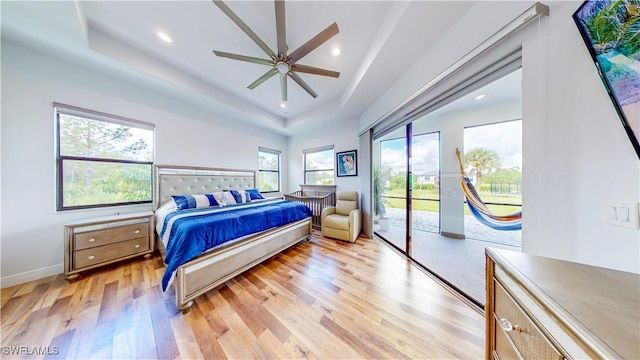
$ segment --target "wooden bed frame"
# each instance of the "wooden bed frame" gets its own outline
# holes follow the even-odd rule
[[[202,294],[221,285],[228,280],[305,239],[310,239],[312,228],[312,220],[308,218],[254,235],[208,252],[178,267],[173,280],[176,296],[176,305],[184,314],[193,306],[193,299]],[[164,165],[156,165],[154,180],[154,210],[170,199],[172,194],[194,194],[209,193],[230,189],[245,189],[254,188],[256,181],[256,172],[251,170],[242,170]],[[164,261],[165,249],[160,237],[156,235],[157,245]]]

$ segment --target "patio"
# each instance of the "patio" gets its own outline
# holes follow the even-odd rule
[[[495,230],[481,223],[472,215],[465,215],[464,219],[465,227],[465,238],[511,246],[521,247],[521,230],[515,231],[501,231]],[[413,219],[413,228],[414,230],[438,233],[439,213],[427,211],[413,211],[412,215]],[[405,227],[405,209],[390,208],[386,208],[387,215],[390,219],[390,226]]]
[[[411,256],[415,260],[444,279],[481,304],[485,304],[485,257],[484,252],[486,247],[493,247],[511,250],[520,252],[521,242],[521,231],[500,231],[494,230],[480,223],[471,215],[465,216],[465,239],[457,239],[443,236],[438,233],[439,213],[414,210],[413,214],[412,248]],[[387,213],[390,218],[390,226],[388,231],[381,231],[376,226],[376,232],[390,242],[400,248],[405,249],[404,236],[405,214],[403,209],[388,208]]]

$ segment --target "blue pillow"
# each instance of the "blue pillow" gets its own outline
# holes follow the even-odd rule
[[[249,194],[251,199],[253,200],[258,199],[264,199],[264,197],[260,192],[258,189],[246,189],[245,191]]]
[[[230,192],[234,198],[236,202],[236,204],[246,203],[247,202],[251,202],[251,198],[246,191],[242,190],[224,190],[222,191],[229,192]]]
[[[213,206],[217,206],[218,204],[212,194],[198,194],[196,195],[171,195],[174,201],[178,210],[182,210],[196,208],[203,208]]]

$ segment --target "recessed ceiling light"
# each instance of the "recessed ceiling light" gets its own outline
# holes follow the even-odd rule
[[[172,40],[166,33],[162,32],[158,32],[157,34],[159,38],[168,43],[171,43],[172,41]]]
[[[332,50],[332,54],[335,56],[338,56],[339,55],[341,51],[339,47],[338,49],[337,47]]]
[[[281,109],[282,108],[285,108],[286,106],[286,102],[285,104],[284,102],[280,104]]]
[[[479,100],[483,99],[486,95],[485,94],[481,94],[479,95],[474,98],[475,100]]]

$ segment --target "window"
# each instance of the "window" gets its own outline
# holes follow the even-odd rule
[[[306,150],[303,151],[304,155],[305,184],[326,185],[330,185],[334,184],[334,150],[333,146],[319,148]]]
[[[56,146],[57,168],[57,210],[65,210],[147,203],[152,202],[152,172],[154,152],[153,125],[120,117],[60,104],[54,104],[55,109],[57,141]]]
[[[262,148],[259,148],[258,184],[258,187],[261,192],[276,192],[280,191],[280,177],[279,179],[280,171],[280,153],[279,151]]]

